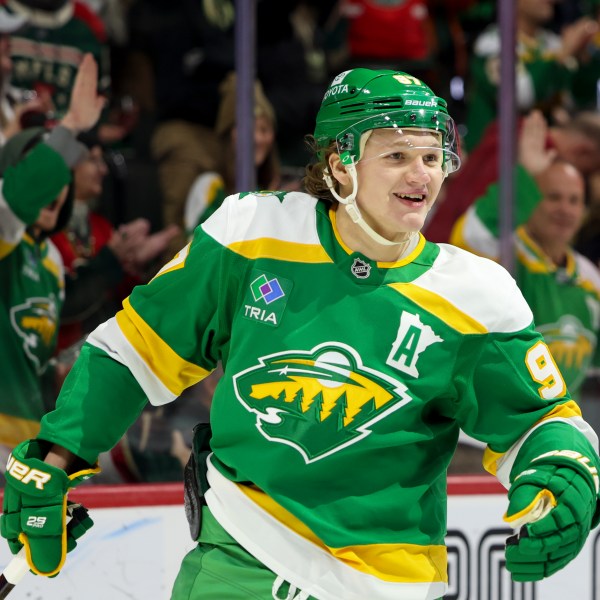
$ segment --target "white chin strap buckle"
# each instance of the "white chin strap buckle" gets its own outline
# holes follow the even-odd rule
[[[357,225],[362,218],[362,217],[358,209],[355,204],[345,204],[345,209],[348,214],[353,222]]]

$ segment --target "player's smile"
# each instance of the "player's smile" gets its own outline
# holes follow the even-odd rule
[[[413,192],[409,192],[403,193],[395,192],[391,195],[397,199],[403,204],[412,208],[423,206],[426,203],[428,195],[427,192],[417,193]]]

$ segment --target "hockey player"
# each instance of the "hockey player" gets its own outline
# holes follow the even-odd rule
[[[456,133],[445,102],[415,77],[400,72],[357,69],[338,74],[324,95],[314,134],[316,161],[307,168],[306,193],[261,192],[233,194],[196,232],[193,240],[147,285],[136,288],[118,314],[91,334],[57,401],[57,409],[44,418],[38,438],[16,447],[10,459],[1,530],[14,552],[25,544],[31,568],[42,575],[57,574],[65,559],[65,494],[88,474],[99,453],[113,446],[149,400],[154,406],[170,402],[222,362],[224,373],[216,389],[211,410],[211,427],[197,426],[192,463],[186,469],[187,512],[196,546],[185,558],[173,589],[172,599],[317,598],[323,600],[434,600],[447,590],[446,523],[446,472],[460,430],[488,444],[484,463],[510,490],[506,519],[518,532],[506,547],[507,566],[515,580],[537,580],[552,574],[576,556],[599,519],[597,437],[582,419],[513,279],[499,265],[451,246],[427,243],[419,232],[447,174],[459,167]]]

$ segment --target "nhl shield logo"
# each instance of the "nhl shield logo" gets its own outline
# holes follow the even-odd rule
[[[359,258],[355,258],[353,263],[351,267],[351,271],[354,276],[360,279],[365,279],[369,277],[371,269],[371,265],[367,263]]]

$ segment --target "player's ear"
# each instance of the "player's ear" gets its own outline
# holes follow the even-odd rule
[[[334,178],[336,180],[342,185],[347,185],[351,180],[350,176],[347,171],[346,166],[343,164],[339,154],[333,152],[328,158],[329,171]]]

